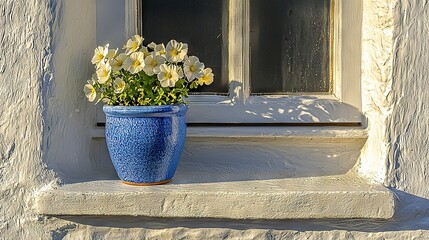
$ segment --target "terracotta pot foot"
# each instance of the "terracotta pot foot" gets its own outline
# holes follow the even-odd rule
[[[162,182],[146,183],[138,183],[123,181],[121,180],[124,184],[136,186],[145,186],[160,185],[168,183],[172,180],[170,178],[169,180],[161,181]]]

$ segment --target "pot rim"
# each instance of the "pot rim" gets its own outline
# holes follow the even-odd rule
[[[103,110],[107,116],[114,117],[156,117],[171,116],[173,115],[178,116],[185,115],[188,108],[187,104],[177,104],[173,105],[149,106],[118,106],[104,105]]]

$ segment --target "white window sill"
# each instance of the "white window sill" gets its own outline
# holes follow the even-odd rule
[[[114,177],[103,180],[84,180],[39,192],[36,200],[38,213],[48,215],[109,215],[188,218],[264,219],[309,219],[330,218],[343,219],[360,218],[387,219],[393,216],[395,203],[393,194],[385,187],[367,182],[350,170],[355,164],[360,151],[366,139],[365,131],[359,128],[329,127],[288,127],[278,128],[268,127],[252,128],[254,132],[238,128],[212,127],[214,128],[188,128],[188,146],[185,150],[185,155],[172,182],[166,185],[147,187],[135,187],[122,184]],[[240,155],[227,159],[231,152],[238,151]],[[211,156],[207,156],[208,151],[216,152]],[[92,136],[97,139],[103,137],[100,132],[100,136]]]
[[[328,126],[313,126],[315,127],[307,126],[281,126],[277,127],[267,126],[228,126],[205,126],[201,127],[187,127],[187,138],[265,138],[279,138],[290,139],[292,138],[305,140],[312,139],[327,139],[333,140],[335,139],[340,140],[359,139],[364,140],[368,137],[366,131],[361,127]],[[98,139],[99,138],[105,138],[105,131],[104,127],[96,127],[88,132],[90,137]]]

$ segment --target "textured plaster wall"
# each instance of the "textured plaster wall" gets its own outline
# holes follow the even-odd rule
[[[395,10],[397,1],[393,0],[385,0],[381,1],[371,0],[365,0],[363,8],[362,57],[362,108],[368,120],[369,137],[365,146],[362,152],[359,172],[363,175],[378,182],[382,182],[386,179],[388,149],[387,122],[395,103],[391,95],[393,78],[392,73],[394,52],[393,48],[395,39],[393,37],[395,14]]]
[[[391,186],[403,191],[429,199],[429,81],[429,0],[418,1],[404,0],[399,2],[396,11],[396,26],[394,34],[395,43],[394,50],[394,64],[390,95],[391,102],[395,103],[387,122],[388,158],[388,176],[387,183]]]
[[[46,170],[42,161],[44,154],[42,150],[43,137],[46,130],[43,124],[44,104],[43,94],[45,85],[51,78],[51,31],[50,26],[52,18],[51,13],[51,7],[47,1],[26,1],[4,0],[0,2],[0,80],[1,84],[0,91],[0,239],[36,239],[44,236],[48,237],[38,220],[38,216],[32,210],[34,194],[38,189],[55,180],[52,173]]]
[[[429,134],[429,72],[427,67],[429,63],[429,13],[429,1],[424,1],[400,0],[402,1],[365,1],[363,40],[363,108],[369,122],[369,138],[361,156],[360,172],[370,177],[376,176],[375,180],[383,182],[388,186],[422,197],[429,198],[429,191],[427,187],[429,183]]]
[[[262,223],[215,220],[187,220],[127,218],[76,218],[60,219],[35,215],[33,200],[35,191],[56,183],[59,178],[73,180],[71,176],[79,176],[85,174],[77,170],[102,167],[103,163],[96,164],[88,162],[91,143],[85,128],[89,126],[94,106],[86,102],[82,93],[82,82],[91,75],[90,59],[95,45],[95,0],[3,0],[0,4],[0,143],[0,239],[170,239],[329,239],[429,239],[428,176],[429,87],[427,76],[429,49],[429,3],[425,0],[364,0],[363,61],[363,108],[369,122],[369,139],[363,151],[359,171],[371,178],[395,188],[400,201],[397,216],[392,221],[290,221]]]
[[[44,136],[44,145],[45,155],[44,160],[50,169],[54,169],[62,179],[69,180],[74,177],[78,178],[94,168],[89,160],[89,154],[92,143],[88,131],[94,124],[94,104],[87,102],[82,90],[82,84],[93,75],[93,67],[88,59],[91,59],[96,45],[96,12],[95,1],[79,0],[71,1],[56,1],[50,6],[53,17],[52,30],[52,60],[50,64],[53,79],[46,83],[44,95],[46,112],[44,116],[46,132]]]

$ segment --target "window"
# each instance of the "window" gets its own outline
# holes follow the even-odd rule
[[[166,42],[172,38],[189,43],[191,53],[199,56],[203,62],[214,69],[216,83],[189,97],[191,106],[188,112],[188,122],[192,123],[299,124],[360,124],[362,120],[360,94],[361,28],[361,5],[355,1],[329,0],[157,0],[127,0],[125,10],[125,31],[128,36],[137,33],[143,34],[145,41]]]
[[[211,95],[215,94],[226,95],[228,92],[228,33],[228,0],[207,0],[203,1],[193,0],[141,0],[141,12],[142,26],[140,31],[145,38],[146,43],[154,42],[159,43],[166,43],[171,39],[175,39],[179,41],[187,43],[190,47],[189,54],[198,56],[206,65],[211,67],[216,76],[216,80],[211,85],[200,88],[199,92]]]

